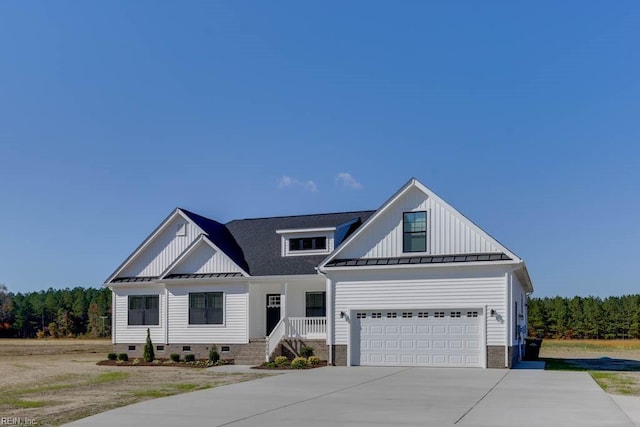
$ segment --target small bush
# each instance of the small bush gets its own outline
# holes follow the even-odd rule
[[[307,358],[309,364],[313,366],[316,366],[320,364],[320,358],[316,356],[311,356]]]
[[[301,347],[300,351],[300,355],[305,358],[307,358],[314,355],[314,351],[313,347],[305,345]]]
[[[169,355],[171,361],[175,362],[179,362],[180,360],[180,355],[175,353],[173,353]]]
[[[291,363],[291,367],[294,369],[303,369],[307,367],[308,366],[308,362],[306,358],[302,357],[296,357]]]
[[[220,359],[220,356],[215,345],[212,345],[209,351],[209,362],[213,363],[213,364],[217,363]]]
[[[150,330],[148,327],[147,332],[147,334],[146,343],[144,347],[143,356],[145,362],[152,362],[155,358],[154,350],[153,348],[153,344],[150,335]]]
[[[278,366],[286,366],[290,364],[290,363],[289,359],[285,356],[279,356],[275,358],[274,363]]]
[[[141,363],[140,359],[139,358],[135,358],[132,360],[132,364],[135,365],[137,365]]]
[[[117,358],[121,361],[128,361],[129,358],[128,357],[127,353],[119,353]]]
[[[186,354],[184,358],[185,360],[185,362],[195,362],[195,355],[193,354]]]
[[[113,353],[108,353],[108,360],[117,360],[117,354],[112,352]]]
[[[261,365],[261,366],[269,368],[275,368],[277,366],[275,362],[263,362]]]

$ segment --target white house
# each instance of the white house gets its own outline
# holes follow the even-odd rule
[[[148,328],[158,356],[189,352],[205,358],[209,347],[215,344],[224,358],[233,358],[238,363],[258,363],[281,353],[296,353],[302,343],[315,347],[315,353],[336,365],[484,367],[495,368],[511,367],[521,357],[527,321],[526,296],[534,290],[524,261],[461,214],[418,181],[413,178],[376,211],[367,211],[237,220],[222,224],[180,208],[171,213],[104,283],[113,291],[113,341],[116,351],[140,357]]]

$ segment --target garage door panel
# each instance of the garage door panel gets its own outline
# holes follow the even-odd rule
[[[449,334],[462,334],[463,332],[463,326],[461,325],[450,325],[448,329]]]
[[[454,310],[417,310],[413,311],[401,310],[383,312],[382,317],[379,310],[375,312],[361,312],[354,316],[352,330],[360,333],[360,365],[417,366],[441,366],[480,367],[483,360],[481,352],[483,348],[481,337],[483,315],[468,316],[466,311]]]
[[[401,339],[401,349],[415,349],[416,347],[416,341],[403,339],[402,341]]]
[[[442,325],[434,325],[432,329],[433,333],[436,334],[442,335],[446,334],[447,330],[446,331],[446,326]]]
[[[416,333],[420,335],[424,335],[431,334],[431,329],[430,325],[417,325],[416,329]]]

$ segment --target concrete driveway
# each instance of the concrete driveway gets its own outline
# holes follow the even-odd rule
[[[326,367],[284,375],[276,375],[258,380],[149,401],[110,411],[75,422],[71,426],[170,426],[183,425],[280,427],[284,425],[327,426],[455,425],[472,426],[634,426],[632,422],[616,404],[586,373],[533,370],[509,370],[477,369]]]

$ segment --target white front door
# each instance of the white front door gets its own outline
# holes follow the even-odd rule
[[[481,321],[483,317],[482,309],[451,309],[395,310],[364,310],[355,312],[352,321],[352,342],[360,345],[352,350],[359,351],[360,358],[355,357],[351,360],[359,360],[360,365],[381,366],[431,366],[454,367],[482,367],[482,352],[484,348],[481,341],[482,337]]]

